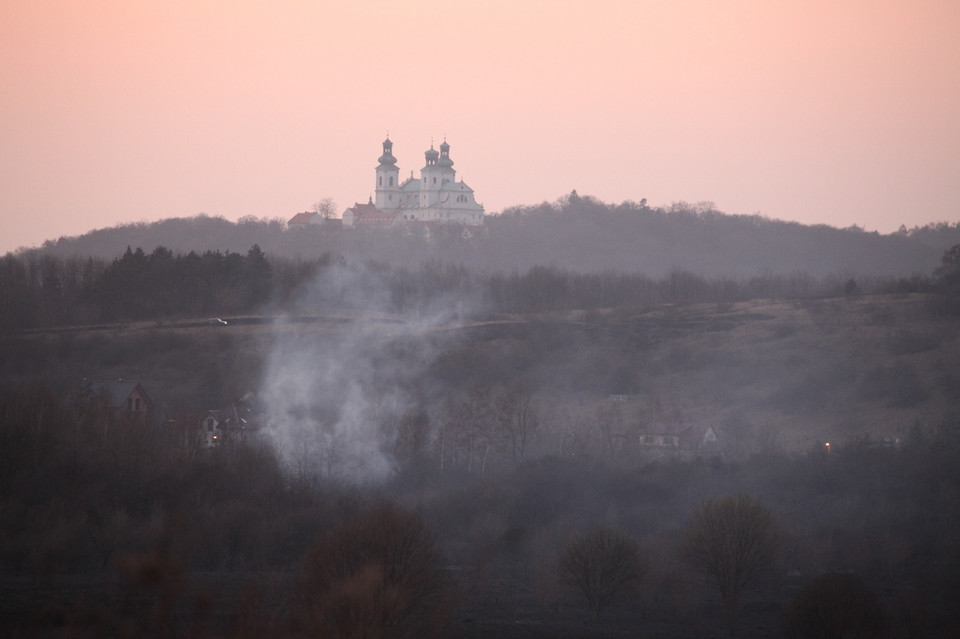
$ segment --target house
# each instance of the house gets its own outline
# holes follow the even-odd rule
[[[307,211],[299,213],[289,220],[287,224],[289,228],[304,228],[310,226],[320,225],[324,222],[324,218],[319,213]]]
[[[392,153],[393,142],[388,137],[383,143],[383,152],[375,169],[375,202],[373,196],[366,205],[358,203],[344,211],[342,224],[346,227],[357,226],[384,227],[413,222],[430,222],[442,224],[458,224],[466,226],[483,226],[484,207],[476,201],[474,191],[463,180],[457,181],[454,163],[449,154],[450,146],[445,140],[440,146],[439,152],[431,146],[425,153],[425,165],[420,169],[420,178],[415,178],[412,170],[409,178],[400,183],[397,160]]]
[[[676,452],[679,451],[680,443],[680,436],[677,434],[663,433],[640,433],[638,443],[641,449],[664,449]]]
[[[201,426],[199,436],[199,445],[203,448],[210,448],[219,445],[223,440],[223,433],[220,427],[222,417],[220,410],[210,410],[201,422]]]
[[[688,427],[680,433],[680,446],[686,454],[697,457],[714,457],[724,455],[718,430],[713,426],[700,424]]]
[[[140,383],[136,381],[116,380],[98,380],[82,379],[79,390],[73,398],[74,402],[81,406],[88,406],[99,403],[112,411],[118,416],[139,417],[146,417],[154,408],[153,403]]]
[[[371,198],[367,204],[356,204],[344,211],[342,220],[343,225],[349,227],[382,228],[391,227],[399,221],[400,215],[398,211],[386,211],[378,209],[374,204]]]
[[[662,426],[653,432],[648,430],[638,434],[637,446],[640,451],[658,456],[669,455],[674,455],[694,457],[706,457],[719,456],[723,454],[720,437],[715,427],[708,425],[696,425],[683,427],[678,424]]]
[[[641,432],[637,434],[637,451],[643,458],[650,459],[654,459],[677,456],[681,454],[679,435],[668,427],[659,429],[653,432]]]
[[[200,422],[198,443],[201,448],[211,448],[230,443],[238,443],[247,441],[248,437],[257,432],[260,422],[260,416],[254,411],[253,402],[248,398],[242,398],[222,409],[209,410]]]

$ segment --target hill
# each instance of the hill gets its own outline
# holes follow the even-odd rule
[[[484,231],[471,238],[462,238],[459,228],[440,228],[428,237],[401,228],[387,233],[378,230],[344,229],[333,223],[312,228],[286,229],[283,221],[247,218],[236,223],[204,216],[125,225],[49,242],[29,253],[67,257],[95,257],[112,260],[130,246],[150,252],[160,245],[179,254],[213,249],[244,252],[256,243],[270,256],[314,258],[328,253],[356,261],[377,260],[396,266],[415,267],[431,259],[483,271],[524,270],[540,264],[580,272],[621,271],[660,277],[678,269],[709,277],[750,277],[765,274],[804,273],[814,277],[906,277],[933,270],[944,251],[960,242],[960,226],[945,223],[884,235],[856,228],[842,229],[777,221],[757,216],[726,215],[707,205],[675,204],[666,208],[654,208],[642,203],[607,204],[574,194],[536,207],[517,207],[487,217]]]
[[[352,409],[374,421],[384,419],[378,398],[391,397],[398,415],[423,415],[426,440],[434,439],[443,412],[481,403],[480,414],[492,410],[497,398],[519,390],[536,399],[541,429],[528,441],[526,454],[548,454],[566,446],[580,453],[614,460],[635,455],[640,434],[676,432],[692,425],[712,425],[725,439],[726,454],[736,458],[767,449],[806,450],[819,441],[847,442],[858,438],[897,439],[918,423],[933,429],[960,407],[960,374],[952,363],[960,360],[960,332],[953,317],[931,313],[930,296],[897,294],[786,301],[773,300],[539,313],[464,320],[428,320],[409,314],[334,311],[286,318],[227,316],[228,326],[211,326],[204,322],[147,322],[8,334],[0,344],[4,356],[0,387],[12,387],[22,380],[45,379],[64,393],[81,378],[140,379],[168,417],[220,407],[247,395],[283,406],[301,401],[305,410],[328,403],[341,411],[353,392]],[[510,465],[513,459],[507,434],[490,424],[496,435],[486,463]]]

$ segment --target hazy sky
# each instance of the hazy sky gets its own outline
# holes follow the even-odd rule
[[[572,190],[610,202],[647,198],[652,205],[712,200],[721,211],[890,232],[901,226],[960,220],[960,0],[775,0],[407,1],[5,0],[0,4],[0,252],[119,223],[197,215],[288,217],[329,196],[341,209],[371,196],[380,144],[389,132],[403,178],[423,165],[423,151],[447,137],[456,169],[491,214],[513,205],[552,201]]]

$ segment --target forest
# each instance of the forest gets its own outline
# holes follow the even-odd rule
[[[636,204],[607,206],[574,194],[555,204],[509,212],[473,245],[458,232],[431,238],[314,229],[310,250],[281,250],[278,243],[307,241],[265,221],[240,222],[246,245],[183,246],[148,229],[110,254],[71,252],[89,236],[0,257],[0,624],[11,637],[718,637],[953,637],[960,631],[960,462],[960,243],[949,225],[885,236],[721,216],[708,210],[668,212]],[[591,217],[625,224],[702,225],[703,237],[687,237],[700,262],[685,253],[650,270],[616,260],[585,262],[592,249],[562,251],[566,227],[588,224]],[[782,250],[782,268],[715,268],[745,259],[747,227],[837,238],[858,268],[808,268]],[[77,392],[82,379],[138,380],[152,400],[150,412],[133,414]],[[530,258],[496,261],[516,248],[498,240],[497,224],[557,233],[529,245]],[[202,422],[211,414],[236,416],[215,444],[203,438]],[[644,242],[622,229],[620,241],[645,254]],[[824,244],[805,264],[833,259]],[[902,261],[866,255],[889,246]],[[714,242],[718,227],[738,228]]]

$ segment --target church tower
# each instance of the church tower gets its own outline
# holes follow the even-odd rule
[[[425,153],[425,165],[421,170],[420,203],[420,208],[428,208],[438,203],[439,199],[440,189],[442,185],[442,176],[443,168],[439,162],[440,154],[435,150],[432,145]]]
[[[383,153],[380,157],[376,170],[375,207],[381,210],[390,210],[399,208],[401,204],[401,192],[399,186],[399,170],[396,165],[397,161],[392,152],[392,142],[388,137],[383,143]]]
[[[445,138],[443,142],[440,146],[440,155],[437,163],[440,169],[441,188],[444,185],[452,185],[455,181],[455,176],[456,172],[453,168],[454,161],[449,156],[450,147]]]

